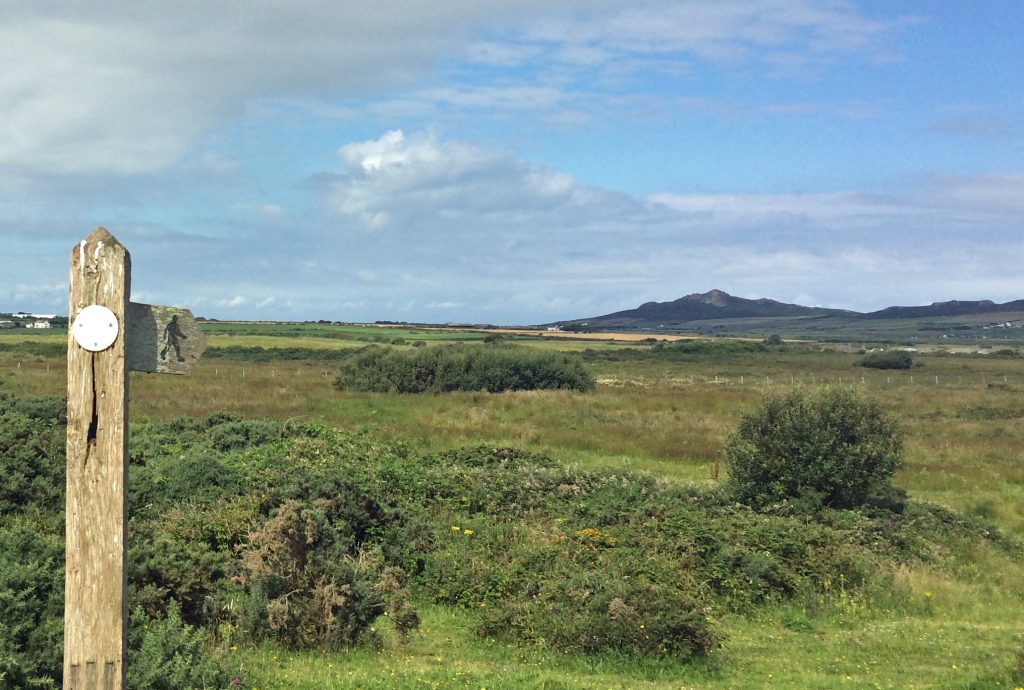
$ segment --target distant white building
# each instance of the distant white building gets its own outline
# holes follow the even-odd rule
[[[52,328],[52,324],[48,321],[37,321],[35,322],[30,322],[25,325],[26,328],[43,329],[47,329]]]

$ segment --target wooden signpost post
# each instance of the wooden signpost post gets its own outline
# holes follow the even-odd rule
[[[64,624],[64,690],[124,690],[127,616],[126,587],[126,508],[128,400],[128,374],[129,370],[183,374],[203,354],[205,339],[188,310],[130,303],[130,257],[126,249],[103,227],[92,232],[71,251],[68,359],[65,619]]]

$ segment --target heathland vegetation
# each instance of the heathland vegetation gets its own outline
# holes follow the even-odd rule
[[[364,348],[342,362],[334,385],[340,390],[369,392],[428,393],[448,393],[458,391],[485,391],[490,393],[537,390],[574,390],[584,392],[594,389],[595,381],[577,356],[551,351],[540,351],[524,347],[495,345],[476,347],[461,345],[447,345],[443,347],[425,348],[404,351],[376,346]]]
[[[873,687],[1014,688],[1020,686],[1024,599],[1021,593],[1024,466],[1018,451],[1024,439],[1024,359],[924,356],[926,369],[913,372],[852,369],[857,356],[765,343],[641,344],[519,342],[541,353],[583,349],[580,367],[598,382],[593,390],[426,394],[338,391],[331,383],[353,358],[298,358],[288,348],[327,350],[293,335],[277,337],[283,355],[252,358],[229,346],[254,347],[236,340],[264,336],[211,336],[231,356],[206,359],[189,378],[133,376],[130,488],[131,676],[133,687],[386,688],[679,688],[852,688]],[[63,415],[60,394],[61,354],[0,349],[0,473],[0,607],[0,674],[6,687],[44,687],[59,666],[62,571]],[[398,353],[443,352],[447,346],[413,347],[417,333],[388,330]],[[479,352],[508,349],[480,343]]]

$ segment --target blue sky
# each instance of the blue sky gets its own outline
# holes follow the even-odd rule
[[[0,273],[0,309],[65,312],[70,249],[96,225],[108,227],[133,253],[133,300],[179,305],[213,318],[449,321],[532,323],[594,315],[717,288],[738,295],[862,310],[954,299],[1020,300],[1024,291],[1024,1],[861,2],[840,0],[562,0],[367,1],[363,2],[0,3],[0,237],[7,259]]]

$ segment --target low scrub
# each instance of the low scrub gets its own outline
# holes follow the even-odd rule
[[[716,619],[729,612],[752,614],[787,600],[818,609],[887,594],[886,607],[900,601],[893,573],[907,563],[926,562],[935,568],[962,568],[979,549],[995,548],[1020,559],[1020,546],[977,517],[967,518],[925,503],[873,501],[854,510],[789,501],[747,506],[731,491],[680,486],[641,475],[569,468],[543,455],[490,446],[427,454],[396,443],[307,423],[242,420],[221,413],[204,419],[133,423],[129,515],[129,597],[133,610],[128,676],[140,687],[250,687],[239,673],[227,673],[232,646],[268,642],[290,649],[336,649],[379,643],[384,629],[398,644],[420,624],[414,603],[428,601],[471,609],[476,632],[485,636],[585,654],[612,652],[685,659],[710,653],[723,641]],[[63,603],[63,452],[59,404],[0,400],[0,476],[18,476],[19,493],[6,495],[0,522],[0,687],[55,688],[61,683],[61,614]],[[31,448],[36,461],[26,461],[19,448]]]
[[[453,345],[406,351],[372,346],[365,348],[342,363],[334,385],[340,390],[410,393],[472,391],[502,392],[506,391],[560,389],[587,391],[594,388],[595,382],[578,358],[565,353],[541,351],[528,348],[498,345],[480,346]]]

